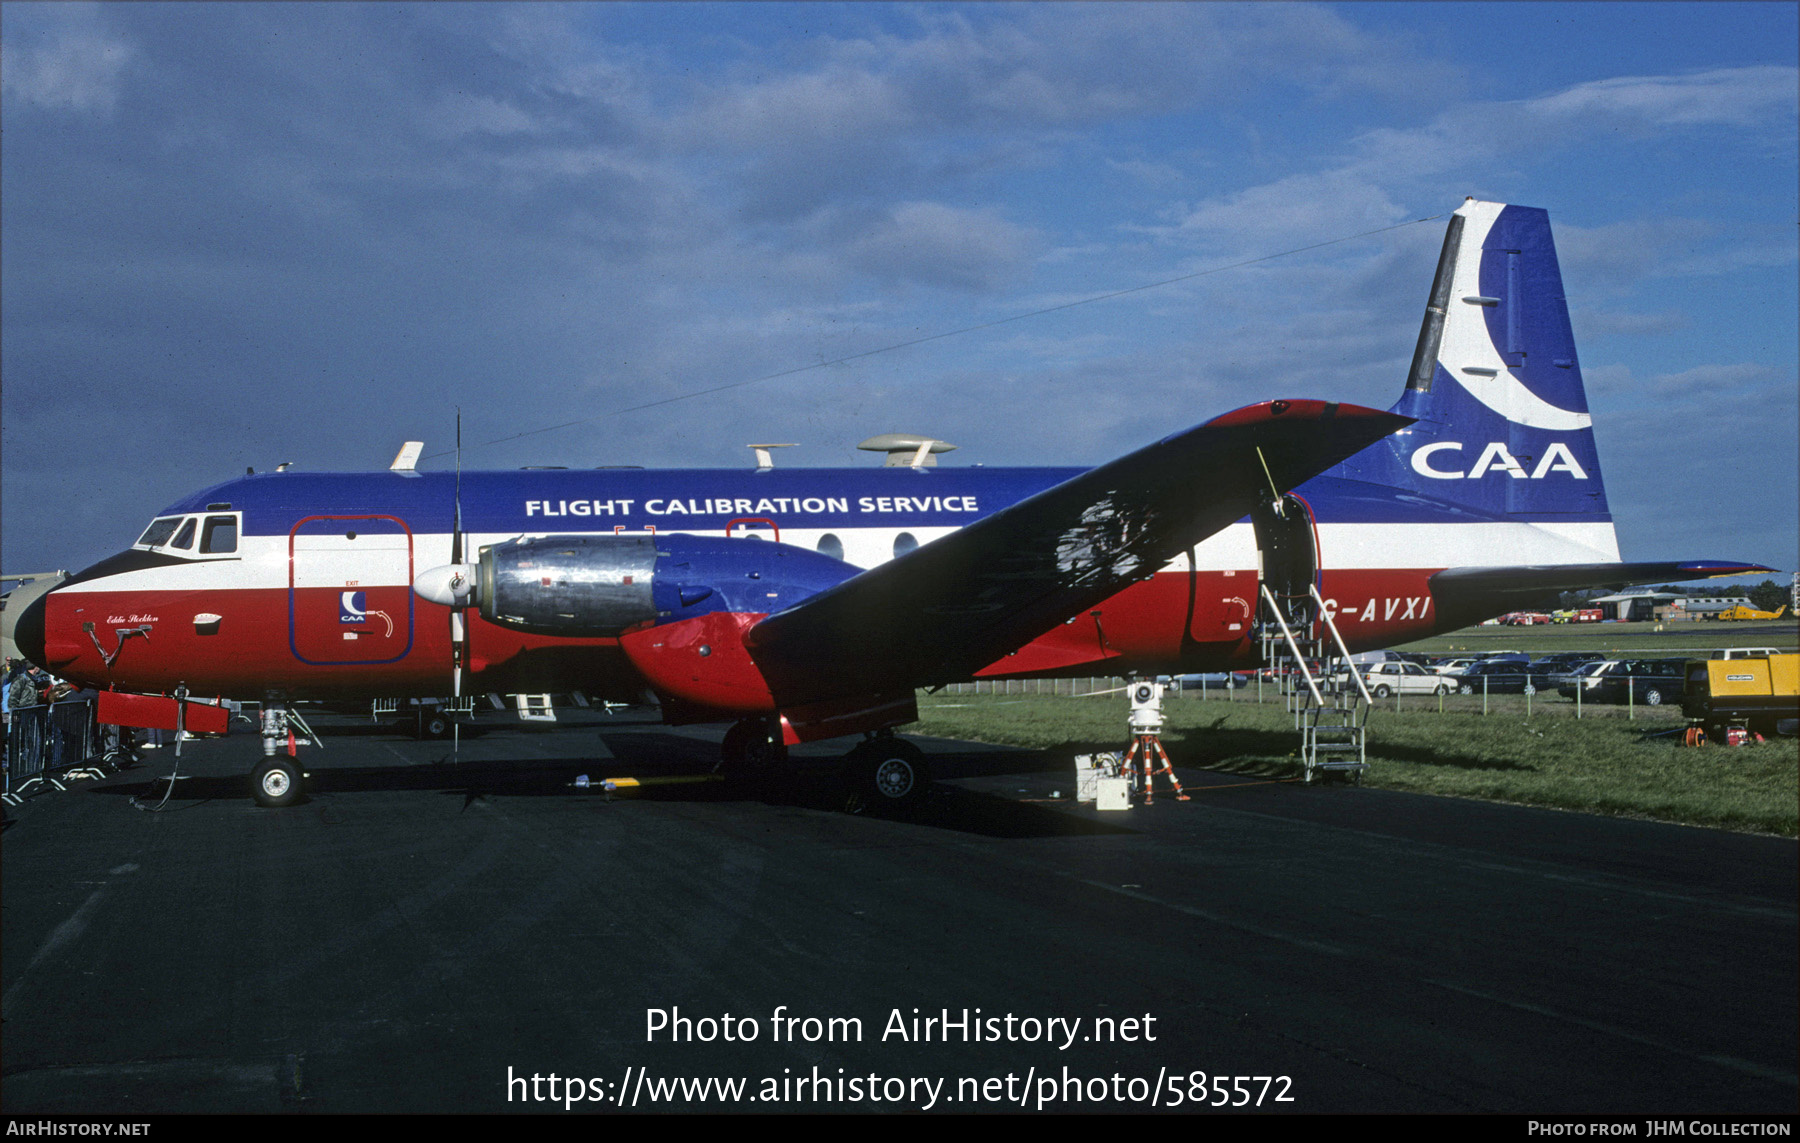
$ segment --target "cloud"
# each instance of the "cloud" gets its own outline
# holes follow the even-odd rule
[[[1736,364],[1709,364],[1678,372],[1653,376],[1646,387],[1652,392],[1664,396],[1710,398],[1760,392],[1770,389],[1778,376],[1777,371],[1761,363],[1740,363]]]
[[[113,115],[126,72],[138,52],[123,37],[101,26],[97,5],[58,4],[45,6],[8,5],[4,39],[0,43],[0,96],[48,109],[72,111],[102,116]]]
[[[1376,127],[1355,137],[1346,166],[1371,178],[1418,180],[1461,170],[1479,171],[1489,179],[1499,164],[1626,135],[1636,138],[1676,131],[1728,127],[1776,135],[1791,143],[1800,70],[1790,67],[1747,67],[1684,75],[1623,77],[1587,82],[1546,95],[1517,100],[1457,103],[1418,127]]]
[[[1182,210],[1172,229],[1160,233],[1239,253],[1274,254],[1286,246],[1340,236],[1402,222],[1409,212],[1387,190],[1354,170],[1338,169],[1294,175],[1202,202]]]
[[[1644,132],[1679,127],[1723,125],[1749,127],[1791,117],[1800,94],[1800,72],[1793,67],[1763,66],[1712,70],[1687,75],[1618,77],[1583,83],[1554,94],[1520,103],[1527,113],[1544,120],[1562,120],[1592,131],[1604,126],[1629,126]]]
[[[1710,363],[1675,372],[1655,374],[1640,381],[1628,366],[1615,363],[1584,370],[1584,381],[1591,392],[1628,403],[1631,411],[1621,415],[1644,417],[1641,405],[1647,401],[1657,401],[1659,410],[1650,417],[1664,417],[1669,407],[1686,405],[1693,417],[1717,416],[1719,400],[1727,398],[1762,398],[1793,388],[1796,381],[1791,372],[1784,374],[1780,369],[1761,362],[1735,363]]]
[[[885,219],[868,226],[849,244],[848,253],[853,263],[864,272],[883,280],[906,280],[971,292],[987,291],[1022,275],[1038,242],[1033,232],[1006,221],[997,211],[963,209],[932,202],[909,202],[896,205]]]
[[[1270,86],[1309,100],[1375,94],[1410,97],[1415,88],[1394,82],[1395,74],[1441,78],[1449,70],[1412,57],[1387,40],[1365,33],[1329,9],[1284,5],[1107,4],[911,10],[915,23],[901,30],[873,28],[862,35],[818,38],[798,66],[782,68],[752,51],[723,82],[696,84],[690,100],[669,115],[664,144],[675,152],[704,151],[742,163],[745,204],[754,218],[787,222],[833,203],[921,197],[923,191],[1051,160],[1069,140],[1105,124],[1180,112],[1215,117]]]

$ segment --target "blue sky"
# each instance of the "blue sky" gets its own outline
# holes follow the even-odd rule
[[[1441,216],[1470,195],[1550,209],[1625,559],[1731,557],[1791,570],[1800,562],[1796,273],[1800,103],[1796,4],[372,5],[9,3],[0,8],[0,295],[5,571],[83,566],[128,544],[159,507],[246,468],[379,469],[411,437],[442,467],[461,405],[469,465],[741,465],[748,441],[797,441],[785,464],[869,464],[854,443],[881,431],[925,432],[960,444],[950,463],[1096,463],[1246,402],[1309,395],[1386,407],[1400,393],[1442,234]],[[842,357],[1378,229],[1373,236],[881,354]],[[635,413],[631,407],[821,363],[823,367]]]

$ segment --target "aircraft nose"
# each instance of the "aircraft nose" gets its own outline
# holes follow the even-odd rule
[[[11,638],[26,659],[41,666],[45,660],[45,623],[47,592],[31,600],[10,624],[13,628]]]

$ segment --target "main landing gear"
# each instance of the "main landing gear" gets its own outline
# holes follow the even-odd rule
[[[917,747],[895,736],[889,729],[873,733],[844,756],[839,771],[858,808],[877,808],[904,812],[915,808],[923,799],[931,781],[924,756]],[[773,777],[776,767],[787,759],[787,748],[782,744],[778,723],[765,719],[746,719],[733,724],[724,737],[718,769],[727,780],[748,787],[759,786]]]
[[[891,731],[882,731],[875,734],[852,750],[845,758],[846,776],[869,800],[869,806],[904,811],[914,809],[923,800],[931,781],[923,753],[915,746],[893,735]]]
[[[749,786],[762,783],[770,777],[775,766],[787,757],[777,725],[766,719],[742,719],[727,731],[721,747],[721,758],[716,770],[732,783]]]

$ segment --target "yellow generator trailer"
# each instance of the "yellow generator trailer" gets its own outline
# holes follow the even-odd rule
[[[1720,659],[1689,662],[1683,709],[1688,718],[1703,725],[1716,735],[1735,723],[1761,732],[1793,735],[1800,726],[1800,654],[1787,653],[1761,658]]]

